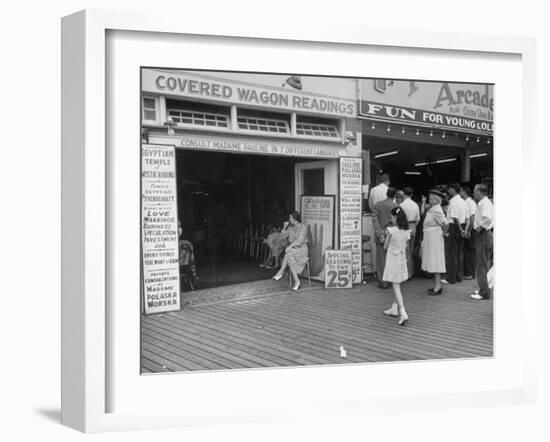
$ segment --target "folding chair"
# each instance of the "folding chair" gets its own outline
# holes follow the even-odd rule
[[[311,286],[311,279],[309,263],[309,256],[306,260],[306,264],[304,269],[301,274],[297,275],[300,277],[302,276],[303,272],[307,269],[308,286]],[[292,287],[292,275],[289,269],[289,286]]]

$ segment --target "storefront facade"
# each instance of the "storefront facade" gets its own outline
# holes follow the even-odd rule
[[[453,181],[468,183],[485,181],[492,186],[494,86],[487,84],[468,84],[444,82],[429,82],[377,79],[359,80],[359,116],[363,121],[363,147],[367,152],[371,162],[370,173],[373,185],[374,175],[381,170],[390,174],[398,187],[408,184],[423,190],[428,187]]]
[[[301,213],[310,230],[310,264],[312,276],[323,281],[325,275],[319,265],[326,249],[350,249],[353,255],[353,283],[361,283],[361,205],[363,186],[363,163],[361,125],[358,121],[357,81],[301,77],[142,69],[142,168],[144,301],[146,313],[179,309],[179,289],[176,278],[177,264],[178,221],[207,262],[234,243],[232,238],[244,230],[257,236],[265,234],[267,226],[282,223],[279,215],[294,210]]]

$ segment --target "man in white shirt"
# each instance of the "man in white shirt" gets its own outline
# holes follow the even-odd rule
[[[474,279],[475,275],[476,260],[475,259],[475,231],[473,228],[474,220],[477,207],[476,203],[471,197],[471,189],[467,186],[462,186],[461,189],[460,194],[466,204],[466,219],[465,228],[466,234],[464,240],[464,280]]]
[[[449,198],[449,205],[447,213],[447,217],[449,222],[449,236],[446,245],[448,244],[446,268],[446,279],[449,284],[454,284],[463,280],[463,243],[465,235],[465,226],[467,210],[465,201],[459,196],[460,186],[458,183],[451,183],[448,188]]]
[[[493,237],[494,215],[493,205],[487,196],[488,192],[487,186],[483,184],[477,184],[474,189],[474,197],[477,202],[477,208],[474,220],[474,228],[476,232],[476,272],[479,289],[477,293],[470,294],[472,298],[477,300],[490,299],[491,296],[487,278],[487,274],[493,263]]]
[[[412,200],[413,190],[410,186],[403,189],[404,199],[400,205],[406,215],[411,233],[411,238],[408,243],[407,248],[407,266],[409,277],[410,279],[414,273],[413,248],[414,249],[416,230],[420,217],[420,212],[418,204]]]
[[[374,212],[376,203],[383,201],[387,198],[387,191],[390,184],[390,180],[389,175],[384,173],[379,176],[377,181],[377,185],[371,189],[368,201],[369,209],[370,207],[371,212]]]

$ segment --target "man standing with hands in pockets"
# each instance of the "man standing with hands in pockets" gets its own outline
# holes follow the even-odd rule
[[[476,274],[479,287],[479,291],[470,295],[474,299],[479,300],[490,299],[490,290],[487,278],[487,274],[493,263],[493,237],[494,215],[493,205],[487,196],[488,192],[487,186],[483,184],[477,184],[474,189],[474,197],[477,202],[477,207],[474,222],[474,228],[476,232]]]
[[[450,199],[447,215],[449,223],[448,260],[446,281],[450,284],[463,281],[464,257],[463,253],[464,249],[464,239],[466,235],[465,226],[467,209],[465,201],[460,197],[460,185],[457,183],[450,183],[448,190]]]

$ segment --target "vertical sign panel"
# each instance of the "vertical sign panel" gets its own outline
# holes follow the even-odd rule
[[[142,235],[144,308],[146,314],[180,310],[180,287],[178,241],[178,229],[176,185],[175,150],[173,146],[142,144]]]
[[[307,236],[311,278],[316,280],[323,281],[325,276],[324,268],[325,264],[324,254],[327,249],[332,249],[334,245],[335,195],[315,196],[302,195],[301,200],[302,221],[307,227],[308,231]]]
[[[362,279],[361,262],[361,258],[362,236],[361,232],[362,210],[362,158],[352,158],[344,157],[340,159],[340,250],[351,250],[352,254],[352,261],[353,283],[360,283]]]

